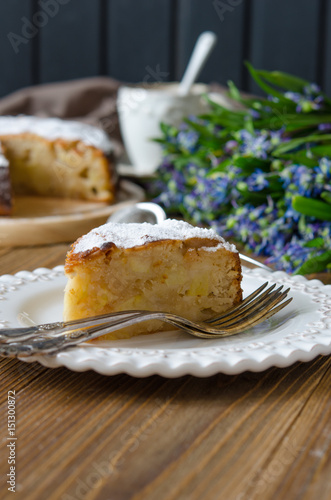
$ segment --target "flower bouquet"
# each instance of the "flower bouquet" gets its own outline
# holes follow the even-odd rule
[[[229,96],[240,105],[239,109],[228,109],[206,97],[209,103],[209,112],[203,116],[187,118],[179,129],[161,123],[162,137],[156,140],[163,145],[164,156],[152,188],[157,202],[164,206],[168,214],[178,213],[196,224],[209,225],[225,236],[240,241],[248,250],[265,257],[279,269],[302,274],[322,272],[331,269],[331,101],[317,86],[297,77],[283,73],[257,70],[247,63],[250,74],[267,96],[244,98],[233,83],[229,81]]]

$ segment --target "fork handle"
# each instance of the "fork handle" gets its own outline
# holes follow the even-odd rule
[[[29,327],[21,327],[5,329],[0,329],[0,343],[18,341],[18,342],[31,340],[37,337],[40,338],[52,338],[80,328],[90,327],[96,325],[107,323],[111,320],[116,321],[117,319],[121,319],[125,317],[134,317],[145,311],[122,311],[124,312],[119,312],[92,317],[73,321],[42,324]]]
[[[188,320],[182,321],[184,319],[170,314],[155,312],[149,312],[147,313],[132,315],[130,317],[113,320],[113,321],[90,328],[78,329],[72,331],[67,334],[57,336],[50,338],[36,337],[25,340],[25,339],[14,342],[6,343],[0,343],[0,356],[7,357],[27,357],[35,355],[54,354],[63,349],[70,348],[87,341],[118,330],[135,324],[153,319],[159,320],[181,329],[190,331],[194,330],[196,335],[204,338],[208,336],[203,332],[203,328],[200,329],[198,323],[194,323]]]
[[[53,339],[38,339],[20,342],[15,342],[4,344],[0,344],[0,356],[5,357],[26,357],[39,354],[51,354],[57,352],[61,349],[65,347],[66,339],[65,337],[56,337]],[[71,344],[67,344],[69,348]]]

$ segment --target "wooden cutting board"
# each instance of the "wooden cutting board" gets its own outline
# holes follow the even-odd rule
[[[142,188],[128,181],[121,181],[117,194],[117,199],[115,204],[100,203],[77,200],[35,197],[16,197],[13,216],[0,217],[0,247],[48,244],[73,241],[93,228],[105,223],[110,215],[118,210],[127,206],[144,200],[144,192]]]

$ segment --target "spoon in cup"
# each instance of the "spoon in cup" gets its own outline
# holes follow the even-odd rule
[[[188,95],[192,86],[197,79],[206,62],[212,51],[217,41],[217,37],[216,34],[210,31],[206,31],[201,34],[198,38],[190,59],[188,65],[186,69],[183,77],[179,85],[177,93],[181,96],[185,96]]]

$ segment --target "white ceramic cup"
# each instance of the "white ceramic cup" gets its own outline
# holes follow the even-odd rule
[[[161,136],[160,126],[161,122],[179,127],[185,117],[192,115],[198,115],[206,112],[207,105],[201,94],[207,93],[207,86],[203,84],[194,84],[188,96],[181,96],[177,94],[178,83],[164,83],[159,84],[129,86],[124,86],[119,89],[117,102],[120,128],[126,151],[133,168],[134,173],[144,175],[154,173],[162,160],[162,147],[151,140]]]

